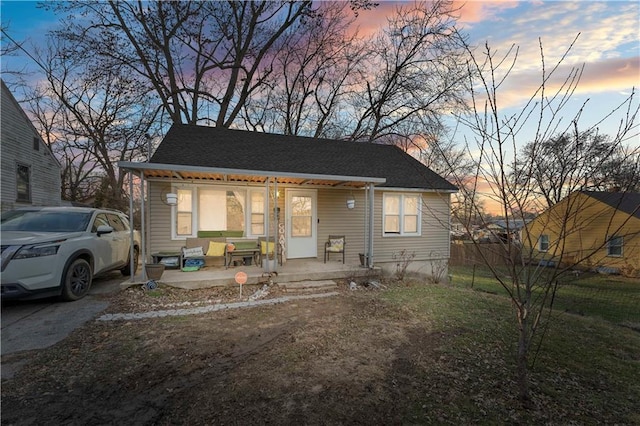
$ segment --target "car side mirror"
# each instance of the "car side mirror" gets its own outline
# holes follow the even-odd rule
[[[114,229],[110,226],[106,225],[100,225],[97,229],[97,235],[98,237],[104,234],[108,234],[112,232],[113,232]]]

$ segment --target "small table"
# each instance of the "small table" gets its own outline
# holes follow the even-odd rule
[[[232,265],[234,258],[252,257],[255,265],[257,265],[258,256],[260,249],[256,247],[257,248],[243,249],[236,249],[232,251],[227,251],[226,254],[225,265],[225,269]]]
[[[161,263],[161,259],[167,258],[174,257],[178,259],[178,263],[174,266],[165,266],[166,268],[171,269],[180,269],[182,266],[182,252],[159,252],[151,254],[153,263]]]

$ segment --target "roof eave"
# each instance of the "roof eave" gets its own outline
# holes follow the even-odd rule
[[[210,173],[233,175],[241,175],[271,177],[282,177],[304,179],[318,179],[335,181],[358,182],[366,182],[376,184],[381,184],[386,182],[386,178],[375,177],[316,174],[252,170],[224,168],[195,166],[154,163],[120,161],[117,166],[122,169],[135,171],[154,170],[160,169],[175,172],[185,171],[185,172]]]

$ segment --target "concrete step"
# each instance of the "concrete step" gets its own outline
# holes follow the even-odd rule
[[[304,280],[306,281],[301,281],[278,283],[280,287],[284,289],[288,293],[305,293],[318,292],[334,291],[338,289],[337,283],[332,280]]]

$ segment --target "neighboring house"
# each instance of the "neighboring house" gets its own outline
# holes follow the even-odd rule
[[[570,266],[577,263],[581,266],[608,272],[622,273],[629,276],[640,276],[640,193],[578,191],[571,194],[530,222],[523,232],[523,242],[525,249],[529,249],[533,258],[547,262],[560,262],[565,265]]]
[[[280,135],[218,128],[175,124],[169,131],[148,163],[120,162],[119,167],[144,176],[149,186],[149,252],[175,251],[185,244],[185,239],[205,230],[242,230],[245,238],[277,235],[286,259],[302,258],[323,259],[325,243],[329,235],[346,235],[346,263],[359,263],[359,253],[371,253],[369,264],[395,270],[395,257],[403,250],[416,255],[408,270],[430,274],[434,266],[448,262],[450,245],[450,196],[457,188],[396,146]],[[172,207],[166,201],[166,194],[178,194],[178,204]]]
[[[520,232],[527,222],[521,219],[507,219],[509,220],[499,219],[501,220],[496,220],[489,223],[483,228],[483,234],[488,241],[489,242],[500,242],[498,241],[506,242],[510,239],[513,241],[519,241],[520,237]]]
[[[61,204],[61,166],[49,148],[42,140],[37,131],[3,81],[1,81],[1,98],[0,113],[1,117],[0,132],[1,166],[1,211],[27,206],[57,206]]]

